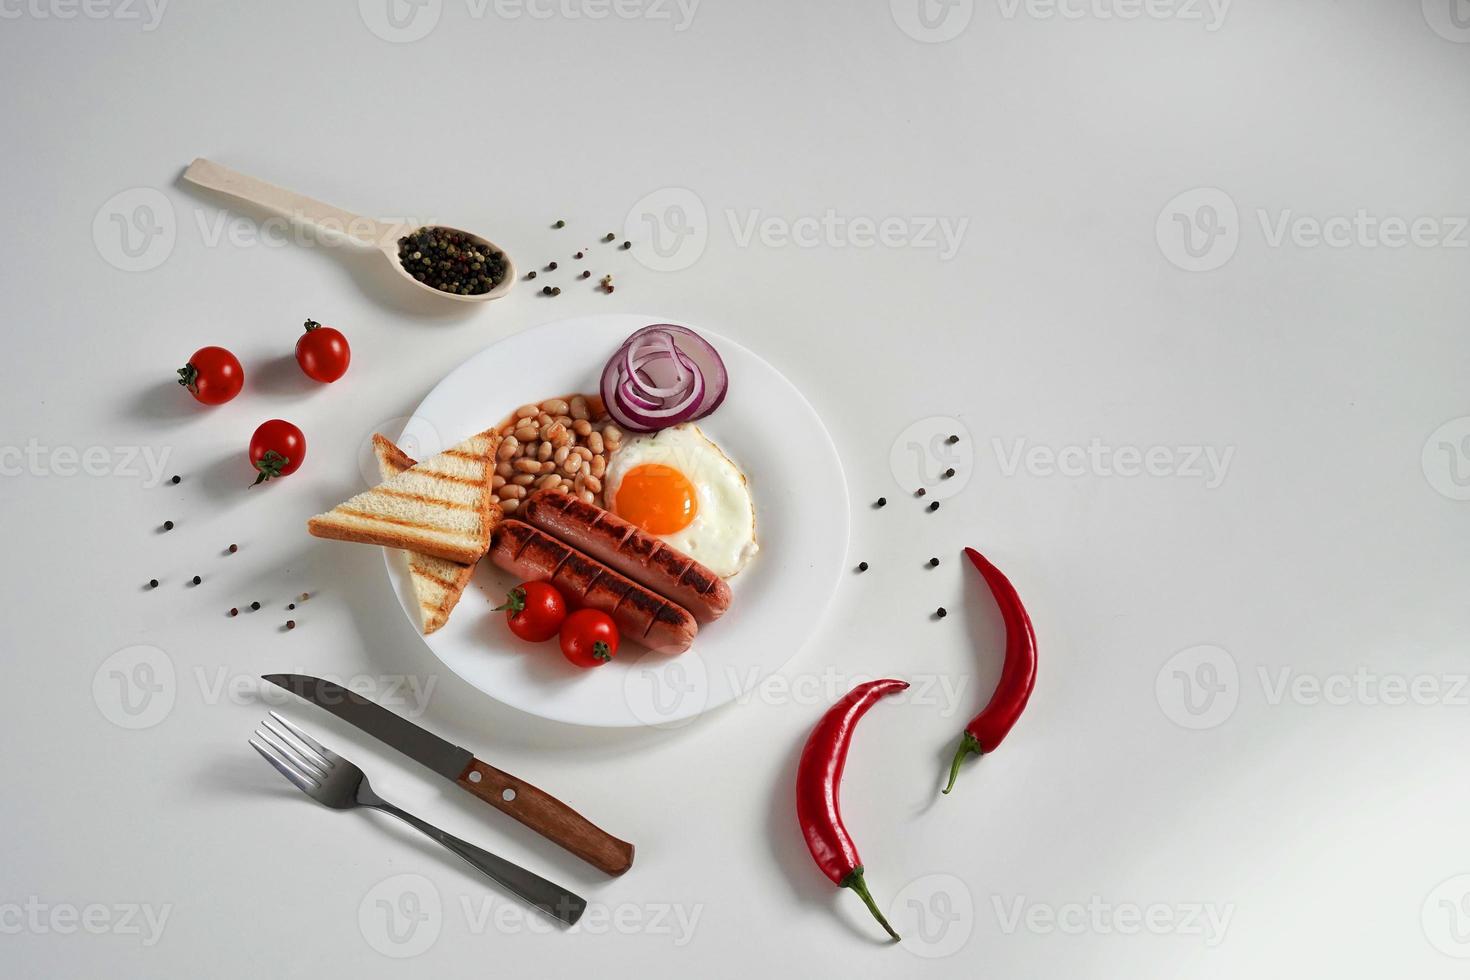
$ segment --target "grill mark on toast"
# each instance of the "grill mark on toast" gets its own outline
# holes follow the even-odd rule
[[[441,480],[469,486],[478,487],[484,486],[489,480],[482,478],[476,478],[429,470],[419,472],[436,480]]]
[[[472,537],[466,532],[448,532],[441,528],[417,522],[361,511],[343,506],[335,509],[338,514],[354,517],[363,520],[390,524],[398,526],[433,532],[449,537]]]
[[[381,486],[372,491],[397,498],[451,509],[475,512],[480,512],[483,508],[482,503],[465,503],[408,491],[400,490],[384,486]]]
[[[437,583],[446,589],[451,590],[457,587],[457,581],[451,579],[447,579],[421,566],[414,569],[418,574]]]

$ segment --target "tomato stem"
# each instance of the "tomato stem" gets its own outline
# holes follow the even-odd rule
[[[290,464],[290,459],[273,450],[268,450],[255,465],[258,475],[252,486],[259,484],[282,475],[282,470]]]
[[[321,327],[320,323],[311,319],[307,319],[304,323],[304,327],[307,333]]]
[[[184,387],[192,393],[198,395],[197,381],[198,373],[197,369],[193,363],[188,363],[182,368],[176,370],[179,377],[177,383]]]
[[[507,594],[507,598],[505,603],[492,609],[492,612],[496,612],[510,610],[513,614],[526,610],[526,590],[518,586],[510,590]]]
[[[594,642],[592,653],[593,658],[599,661],[606,662],[612,660],[609,644],[603,640],[599,640]]]

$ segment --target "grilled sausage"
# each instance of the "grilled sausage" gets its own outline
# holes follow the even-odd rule
[[[681,653],[691,646],[698,627],[693,617],[682,607],[642,587],[550,535],[519,520],[506,519],[496,529],[489,554],[493,564],[527,581],[548,581],[559,588],[571,604],[600,610],[612,616],[622,636],[660,652]]]
[[[559,490],[544,489],[523,500],[517,516],[688,610],[701,625],[712,622],[726,612],[733,596],[726,582],[705,566],[616,515]]]

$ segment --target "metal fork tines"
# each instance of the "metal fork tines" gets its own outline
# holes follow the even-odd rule
[[[273,710],[250,740],[250,745],[286,779],[315,801],[334,809],[349,809],[360,806],[381,810],[395,816],[452,851],[493,880],[533,906],[570,925],[575,923],[585,910],[586,902],[575,894],[500,857],[449,834],[382,799],[372,789],[362,769],[330,750]]]

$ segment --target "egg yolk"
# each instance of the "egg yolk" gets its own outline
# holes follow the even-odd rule
[[[624,475],[617,491],[614,509],[617,514],[650,534],[665,535],[674,533],[688,526],[697,514],[697,499],[694,487],[682,473],[671,467],[660,464],[642,464],[632,468]]]

